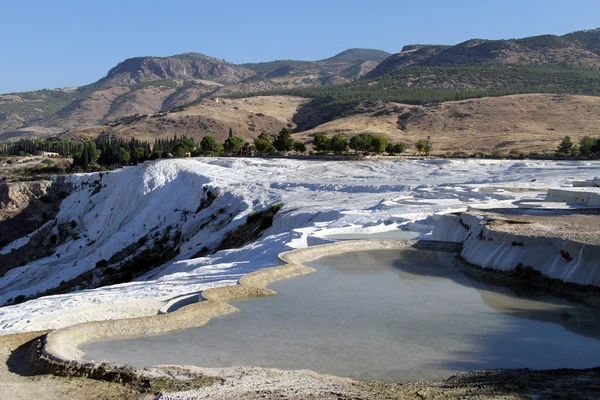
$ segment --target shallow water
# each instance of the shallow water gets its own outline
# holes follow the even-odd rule
[[[526,295],[507,288],[481,283],[468,278],[452,266],[453,254],[413,251],[364,251],[326,257],[308,265],[317,269],[316,273],[275,283],[269,286],[280,293],[275,297],[254,299],[234,304],[241,312],[217,318],[204,327],[166,335],[89,343],[82,346],[86,359],[101,360],[144,366],[160,364],[184,364],[210,367],[257,366],[287,369],[310,369],[319,372],[366,380],[405,381],[446,378],[456,372],[476,369],[525,367],[538,369],[591,367],[600,365],[600,311],[550,296]]]

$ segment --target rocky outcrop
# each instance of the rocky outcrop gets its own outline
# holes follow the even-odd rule
[[[97,82],[103,86],[128,85],[165,79],[186,80],[201,79],[226,84],[236,83],[254,75],[253,71],[227,62],[198,53],[187,53],[170,57],[141,57],[128,59],[120,63],[109,71],[106,77]]]
[[[5,245],[17,239],[25,236],[39,228],[46,222],[53,218],[59,210],[61,201],[72,191],[72,185],[65,183],[62,179],[53,181],[46,180],[26,182],[0,183],[0,247]]]
[[[364,76],[370,72],[378,66],[378,62],[369,60],[361,63],[354,64],[340,72],[340,76],[350,80],[356,80]]]
[[[42,181],[6,183],[0,184],[0,219],[8,213],[23,210],[30,206],[31,204],[45,195],[52,184],[52,182],[48,180],[40,180]]]

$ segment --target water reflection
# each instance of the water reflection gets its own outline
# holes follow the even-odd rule
[[[450,279],[461,285],[474,288],[479,292],[484,303],[495,311],[515,317],[557,324],[571,331],[591,338],[600,339],[600,310],[551,295],[539,290],[529,290],[501,285],[496,285],[483,282],[468,277],[455,267],[455,260],[456,254],[443,252],[430,252],[408,251],[402,252],[399,257],[395,252],[373,254],[373,252],[357,252],[356,256],[363,267],[356,268],[364,273],[381,271],[385,269],[386,264],[397,268],[399,278],[404,280],[443,279]],[[383,263],[378,263],[377,259],[383,259]],[[368,269],[363,268],[368,265]]]

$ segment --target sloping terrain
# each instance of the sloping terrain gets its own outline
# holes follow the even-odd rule
[[[56,90],[44,90],[11,94],[4,95],[0,95],[0,135],[4,132],[9,132],[14,131],[34,121],[43,119],[49,117],[79,98],[82,94],[76,89],[58,89]]]
[[[412,144],[421,139],[432,139],[435,154],[462,152],[470,154],[474,152],[507,154],[511,153],[554,152],[562,139],[568,135],[576,142],[583,136],[597,136],[600,123],[600,97],[540,94],[506,96],[447,102],[431,107],[388,102],[364,102],[358,105],[335,108],[329,116],[329,109],[314,105],[306,99],[287,96],[267,96],[238,99],[205,100],[180,112],[147,116],[129,123],[104,125],[62,134],[59,138],[94,138],[102,133],[147,140],[186,135],[198,141],[204,136],[211,135],[221,142],[227,138],[230,126],[238,136],[251,141],[263,130],[274,134],[285,126],[295,130],[294,139],[310,143],[315,133],[335,134],[341,133],[348,137],[361,133],[383,134],[391,142],[403,141]],[[415,150],[409,147],[406,154],[412,154]]]
[[[211,135],[221,142],[227,139],[230,127],[237,136],[250,140],[258,136],[262,130],[274,133],[285,127],[294,128],[293,119],[297,111],[307,100],[302,98],[285,96],[267,96],[245,99],[222,99],[218,100],[208,99],[177,112],[163,113],[142,116],[118,123],[110,123],[65,133],[57,136],[62,139],[94,138],[101,134],[109,134],[127,138],[132,137],[153,142],[155,138],[171,138],[175,134],[179,136],[185,135],[194,139],[198,142],[206,135]]]
[[[188,53],[167,57],[139,57],[126,60],[111,69],[106,76],[94,84],[79,88],[17,93],[0,96],[0,140],[23,137],[42,138],[65,132],[72,132],[121,119],[136,118],[193,104],[207,97],[262,95],[287,95],[330,100],[334,103],[356,104],[368,100],[416,104],[424,104],[481,97],[528,93],[556,93],[590,95],[600,95],[600,29],[575,32],[563,36],[545,35],[520,39],[500,40],[473,39],[453,46],[425,45],[406,45],[400,53],[390,55],[384,51],[367,49],[349,49],[327,59],[316,61],[285,60],[237,65],[197,53]],[[310,128],[340,116],[332,115],[326,118],[317,117]],[[210,128],[210,121],[201,121],[189,130]]]
[[[54,328],[84,321],[129,316],[153,315],[187,295],[191,296],[206,288],[233,284],[244,274],[276,264],[278,252],[311,245],[308,235],[323,229],[345,227],[387,229],[394,224],[422,219],[433,213],[484,203],[489,207],[507,206],[532,194],[489,190],[481,191],[489,182],[532,190],[549,186],[558,187],[569,182],[569,178],[582,179],[597,174],[598,162],[555,163],[538,161],[523,163],[488,160],[443,160],[407,161],[389,160],[342,162],[224,158],[198,158],[155,161],[107,173],[71,175],[65,179],[74,186],[72,193],[62,201],[59,213],[30,237],[11,243],[0,250],[0,264],[6,273],[0,279],[0,304],[15,302],[56,289],[63,293],[78,289],[110,285],[101,289],[47,297],[0,309],[0,329],[20,331]],[[257,213],[279,203],[285,204],[275,215],[271,226],[254,241],[240,248],[217,251]],[[115,286],[107,279],[119,272],[125,278],[128,271],[135,281]],[[26,264],[20,263],[16,256],[26,257]],[[43,235],[43,243],[33,246],[31,242],[40,240]]]
[[[394,54],[384,60],[375,68],[365,76],[365,78],[372,79],[391,72],[397,69],[419,64],[439,54],[452,46],[438,45],[407,45],[409,46],[404,46],[401,52]]]
[[[323,60],[315,61],[282,60],[269,62],[245,64],[243,66],[254,71],[260,76],[268,78],[277,78],[299,76],[306,76],[317,75],[321,78],[326,78],[331,76],[340,75],[342,71],[356,69],[356,67],[370,61],[367,65],[376,65],[391,55],[385,51],[369,49],[348,49],[332,57]],[[360,77],[366,73],[358,74],[348,77],[348,79],[355,79]]]
[[[166,109],[170,109],[196,101],[218,90],[223,85],[215,82],[199,80],[195,81],[178,81],[166,79],[128,86],[110,86],[103,88],[96,85],[96,90],[89,89],[86,93],[55,113],[45,118],[26,124],[26,121],[21,121],[21,125],[7,133],[0,134],[0,139],[28,137],[47,137],[61,133],[98,125],[130,116],[152,114]]]
[[[126,60],[111,69],[105,77],[90,86],[66,90],[48,90],[0,96],[0,140],[23,137],[45,137],[59,133],[88,127],[130,116],[150,114],[192,103],[207,96],[221,96],[229,94],[325,85],[350,82],[360,78],[375,68],[379,61],[390,55],[380,50],[351,49],[325,60],[311,62],[305,61],[278,61],[254,64],[236,65],[197,53],[189,53],[166,57],[139,57]]]
[[[367,78],[375,78],[398,69],[413,65],[430,66],[455,65],[479,65],[499,63],[506,64],[532,65],[539,64],[565,64],[573,67],[600,68],[600,29],[591,30],[574,32],[563,36],[549,35],[544,35],[520,39],[500,40],[494,40],[474,39],[452,46],[413,45],[404,47],[401,52],[393,55],[387,59],[376,69],[369,74]]]
[[[354,109],[349,116],[342,116],[332,121],[321,124],[303,132],[297,133],[297,137],[308,141],[316,133],[336,134],[341,133],[349,137],[364,132],[384,135],[390,142],[403,141],[411,143],[430,137],[436,154],[460,152],[471,153],[480,151],[488,154],[495,151],[505,155],[510,153],[553,152],[562,139],[568,135],[576,142],[583,136],[596,136],[600,125],[600,97],[540,94],[493,97],[443,103],[434,107],[415,106],[392,103],[375,103],[361,106],[359,110]],[[415,150],[408,149],[408,154],[412,154]]]

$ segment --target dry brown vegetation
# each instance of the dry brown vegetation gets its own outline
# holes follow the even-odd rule
[[[402,141],[412,144],[429,136],[434,146],[433,154],[461,152],[469,154],[476,152],[495,153],[502,155],[537,152],[553,152],[562,139],[569,134],[576,143],[583,136],[598,136],[600,132],[600,97],[544,94],[530,94],[476,99],[443,103],[435,108],[392,103],[381,103],[366,112],[341,117],[308,130],[294,133],[294,138],[309,143],[316,133],[334,134],[341,133],[348,137],[364,132],[382,135],[392,142]],[[252,140],[263,130],[274,134],[283,127],[295,128],[295,115],[310,100],[288,96],[266,96],[240,99],[203,100],[200,104],[175,113],[168,113],[163,116],[149,116],[127,125],[109,126],[97,126],[61,135],[60,138],[93,138],[102,133],[153,141],[158,138],[186,135],[197,140],[208,134],[222,141],[227,137],[229,128],[233,128],[235,134],[247,140]],[[409,148],[407,153],[412,154],[416,150]]]
[[[398,104],[390,104],[387,108],[393,111],[388,115],[373,117],[378,112],[355,115],[334,120],[297,135],[299,138],[308,139],[317,132],[329,134],[342,133],[349,137],[362,132],[368,132],[385,136],[390,141],[404,141],[410,143],[430,137],[434,145],[434,153],[457,152],[471,153],[480,151],[488,154],[495,151],[505,154],[512,152],[552,152],[567,134],[576,142],[585,135],[598,136],[600,132],[600,98],[588,96],[559,96],[548,94],[531,94],[486,98],[444,103],[437,107],[410,106]],[[398,119],[399,115],[408,115],[404,129],[399,128]]]
[[[230,126],[236,135],[248,140],[252,139],[260,134],[261,130],[276,132],[288,125],[293,127],[292,119],[299,107],[308,100],[302,98],[282,96],[271,96],[242,99],[236,99],[206,100],[197,105],[175,113],[167,113],[145,117],[140,120],[130,124],[113,126],[98,126],[61,135],[62,139],[85,138],[93,138],[103,133],[116,135],[127,138],[132,137],[153,142],[155,138],[163,138],[172,137],[175,133],[179,136],[186,135],[198,141],[206,135],[212,135],[219,141],[226,140]]]

